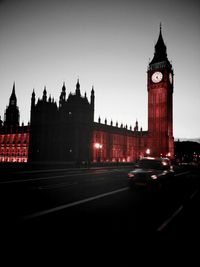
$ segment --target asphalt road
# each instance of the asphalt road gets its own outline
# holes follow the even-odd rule
[[[189,248],[199,241],[199,222],[199,200],[200,196],[199,187],[199,174],[198,170],[182,169],[178,168],[175,173],[174,179],[159,191],[149,191],[144,189],[130,190],[127,183],[127,173],[130,167],[105,168],[78,169],[57,169],[12,172],[8,170],[1,173],[0,191],[1,213],[1,229],[6,241],[12,240],[12,244],[23,244],[23,249],[36,243],[37,247],[50,246],[54,247],[62,243],[64,247],[68,247],[67,251],[81,251],[85,250],[89,253],[97,248],[105,252],[102,247],[110,254],[110,249],[115,248],[114,252],[119,253],[124,249],[128,254],[136,248],[144,246],[152,250],[152,242],[157,249],[166,242],[176,249],[182,245],[184,249]]]

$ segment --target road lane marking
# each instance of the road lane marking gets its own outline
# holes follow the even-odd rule
[[[172,216],[165,221],[163,222],[165,223],[160,224],[162,225],[158,227],[157,231],[159,232],[163,230],[176,216],[180,213],[183,208],[183,205],[181,205],[172,215]]]
[[[70,203],[66,204],[53,208],[38,212],[25,216],[24,216],[21,218],[25,220],[32,219],[49,214],[55,212],[71,207],[75,206],[88,202],[98,199],[114,194],[124,191],[125,191],[129,189],[129,187],[126,187],[116,190],[101,194],[100,194],[96,196],[91,197],[77,201]]]
[[[61,175],[51,176],[40,178],[42,177],[34,178],[24,179],[14,180],[4,181],[0,182],[0,184],[7,184],[18,183],[29,182],[29,181],[31,182],[43,180],[54,179],[66,177],[71,176],[77,176],[81,174],[76,174],[74,175]]]
[[[191,171],[187,171],[185,172],[180,173],[173,175],[175,176],[179,176],[187,174],[191,173],[189,172]]]
[[[76,169],[70,169],[72,170],[65,168],[67,169],[48,169],[34,170],[22,171],[18,173],[22,174],[37,173],[53,172],[61,172],[68,171],[73,173],[75,172],[79,172],[83,171],[80,169],[74,168]]]
[[[66,177],[80,176],[85,175],[96,175],[103,174],[114,173],[117,171],[111,170],[105,170],[101,172],[97,172],[93,173],[95,172],[81,173],[77,173],[65,174],[53,176],[43,177],[34,178],[24,179],[12,180],[4,181],[0,182],[0,184],[5,184],[20,183],[32,181],[38,181],[43,180],[54,179]]]
[[[39,186],[38,188],[39,190],[50,189],[55,189],[69,187],[75,185],[79,184],[77,183],[79,182],[70,182],[72,183],[68,182],[70,183],[62,183],[47,185]]]
[[[159,232],[163,230],[175,217],[179,214],[184,207],[184,205],[181,205],[172,215],[172,216],[163,223],[162,224],[160,227],[158,227],[157,231]],[[196,190],[189,196],[189,200],[192,201],[192,199],[196,196],[199,191],[200,190]]]
[[[195,190],[190,196],[191,201],[197,194],[199,190]]]

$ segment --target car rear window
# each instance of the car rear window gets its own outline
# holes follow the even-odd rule
[[[141,160],[136,163],[136,167],[138,167],[144,169],[163,169],[163,165],[161,161],[153,160]]]

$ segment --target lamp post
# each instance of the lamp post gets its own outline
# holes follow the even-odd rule
[[[150,154],[150,149],[148,147],[146,150],[146,155],[149,156]]]
[[[101,150],[103,146],[103,145],[99,143],[95,143],[95,145],[94,145],[96,149],[97,152],[96,153],[97,161],[100,162],[101,160]]]

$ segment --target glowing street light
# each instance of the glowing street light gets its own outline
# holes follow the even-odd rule
[[[149,155],[150,155],[150,149],[148,147],[146,150],[146,154]]]
[[[95,143],[94,146],[96,148],[97,152],[97,161],[99,161],[100,163],[101,150],[103,146],[103,145],[99,143]]]
[[[171,153],[169,151],[166,155],[167,157],[171,157]]]
[[[102,148],[102,144],[98,143],[94,143],[96,144],[94,145],[96,149],[101,149]]]

